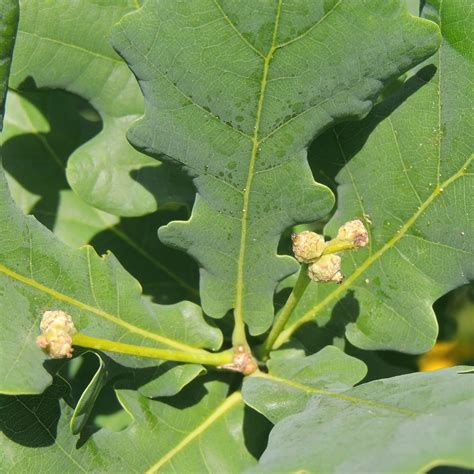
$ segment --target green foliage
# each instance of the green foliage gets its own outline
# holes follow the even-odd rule
[[[5,0],[0,6],[0,106],[0,131],[1,131],[3,123],[4,106],[3,105],[7,90],[8,78],[14,41],[17,27],[19,10],[17,0]]]
[[[428,468],[441,464],[452,464],[464,467],[472,467],[474,463],[472,447],[472,427],[469,422],[462,422],[452,431],[453,420],[460,420],[474,409],[472,394],[474,387],[474,378],[469,374],[462,374],[463,367],[456,367],[435,372],[407,375],[371,382],[341,393],[314,390],[309,386],[302,386],[301,390],[312,392],[311,399],[304,410],[278,423],[270,436],[269,445],[260,460],[257,472],[293,472],[299,470],[314,472],[369,472],[375,469],[385,472],[425,472]]]
[[[3,224],[0,252],[0,276],[3,293],[1,303],[2,315],[16,314],[15,324],[7,317],[2,318],[2,338],[4,342],[0,348],[2,375],[0,391],[4,393],[41,393],[52,379],[42,366],[47,357],[34,345],[40,318],[44,310],[61,310],[73,315],[76,328],[84,333],[133,344],[148,342],[150,346],[184,350],[190,352],[200,352],[199,347],[218,349],[222,343],[222,334],[204,321],[200,309],[191,302],[183,302],[170,306],[159,306],[148,301],[140,295],[141,287],[123,268],[113,255],[98,256],[90,245],[75,251],[58,241],[51,233],[35,220],[22,214],[9,197],[6,180],[2,177],[0,220]],[[124,356],[116,355],[117,360],[122,361]],[[140,359],[133,359],[131,363],[136,364]]]
[[[71,410],[63,398],[68,391],[67,385],[58,380],[41,395],[12,397],[0,396],[0,425],[2,429],[2,470],[14,473],[21,473],[29,469],[58,472],[153,472],[164,471],[193,472],[241,472],[256,463],[251,451],[260,448],[255,445],[248,448],[244,442],[243,429],[250,421],[239,393],[226,397],[228,387],[224,382],[208,381],[200,389],[196,386],[182,397],[175,398],[173,406],[161,401],[150,401],[133,390],[117,390],[117,398],[134,420],[124,431],[113,433],[102,430],[91,438],[82,440],[80,449],[76,448],[77,439],[70,435],[66,420]]]
[[[141,82],[145,98],[145,117],[131,129],[129,136],[134,145],[150,154],[165,154],[180,162],[193,177],[198,193],[191,220],[184,223],[173,223],[159,231],[162,241],[191,253],[203,268],[200,285],[203,310],[212,317],[221,317],[233,307],[236,319],[245,320],[252,334],[262,334],[272,321],[272,296],[278,281],[296,270],[295,260],[275,255],[280,233],[290,225],[321,218],[331,210],[332,199],[328,191],[313,182],[303,148],[313,136],[336,121],[366,115],[383,84],[434,52],[438,33],[432,25],[409,17],[396,2],[381,1],[370,5],[359,2],[319,2],[303,16],[304,7],[284,9],[278,1],[262,9],[259,15],[252,15],[241,2],[216,3],[203,0],[191,3],[147,2],[141,10],[123,19],[115,30],[114,43]],[[378,21],[366,21],[375,10]],[[323,41],[331,44],[330,48],[319,47]],[[285,186],[292,182],[291,191]]]
[[[324,323],[334,314],[343,314],[347,323],[346,336],[354,345],[367,349],[392,349],[421,353],[431,348],[437,336],[437,324],[431,304],[443,294],[472,280],[474,267],[472,230],[474,226],[472,180],[472,164],[474,145],[474,126],[472,78],[474,74],[472,46],[472,35],[467,35],[466,26],[474,20],[472,8],[462,1],[447,2],[440,15],[431,7],[426,9],[427,15],[441,24],[444,37],[439,53],[417,67],[393,95],[375,107],[366,119],[356,124],[338,126],[319,138],[314,144],[315,162],[316,167],[340,169],[337,176],[339,202],[337,210],[324,232],[333,236],[341,224],[355,215],[364,220],[370,232],[369,252],[355,254],[344,260],[345,283],[338,287],[311,286],[293,315],[293,330],[303,322],[318,318]],[[456,81],[451,81],[443,74],[448,71],[456,71]]]
[[[421,2],[407,0],[360,0],[21,0],[17,40],[12,54],[19,15],[14,1],[0,5],[0,99],[8,82],[3,131],[0,140],[4,173],[0,183],[0,472],[81,472],[423,472],[444,464],[473,469],[473,369],[468,366],[417,374],[417,365],[428,367],[429,352],[419,361],[412,355],[429,351],[438,337],[438,315],[443,337],[454,334],[465,361],[469,361],[469,303],[452,315],[452,296],[440,297],[473,279],[473,223],[473,9],[463,0]],[[342,224],[359,218],[369,231],[369,246],[349,253],[355,244],[323,247],[327,257],[343,258],[343,284],[312,282],[289,251],[290,233],[310,229],[333,239]],[[46,328],[43,314],[69,313],[75,330],[62,317]],[[66,352],[73,345],[73,359],[53,360],[53,355]]]
[[[298,357],[270,359],[267,364],[269,370],[268,374],[260,373],[256,376],[248,377],[244,382],[242,391],[245,402],[267,417],[273,424],[304,409],[311,397],[323,389],[338,392],[346,390],[362,380],[368,372],[365,364],[361,361],[345,354],[334,346],[328,346],[319,352],[307,357]]]
[[[123,15],[138,8],[138,4],[131,0],[119,0],[107,1],[83,0],[74,2],[67,0],[23,0],[21,4],[21,15],[10,83],[11,87],[29,90],[36,88],[59,88],[74,93],[87,100],[99,113],[103,123],[102,131],[85,143],[71,155],[67,168],[68,180],[74,191],[87,202],[103,210],[125,216],[135,216],[151,212],[159,206],[188,202],[192,197],[188,184],[173,169],[137,152],[127,142],[125,135],[128,126],[143,113],[143,100],[138,86],[127,66],[112,49],[109,39],[111,28]],[[123,198],[127,189],[127,199]]]

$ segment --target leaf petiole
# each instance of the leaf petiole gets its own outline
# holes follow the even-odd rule
[[[133,355],[140,357],[151,358],[179,362],[184,362],[208,365],[219,366],[232,363],[234,356],[233,351],[229,350],[217,353],[211,353],[204,350],[196,350],[196,352],[189,352],[150,347],[129,344],[92,337],[79,333],[75,333],[72,337],[73,345],[111,352]]]
[[[291,293],[282,310],[278,316],[269,334],[260,349],[259,357],[263,360],[268,359],[268,354],[272,349],[275,342],[280,334],[284,329],[287,322],[292,313],[305,291],[310,281],[310,280],[307,274],[307,265],[302,265],[295,285]]]

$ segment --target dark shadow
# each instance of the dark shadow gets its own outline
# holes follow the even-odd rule
[[[7,139],[2,147],[2,157],[5,170],[26,190],[38,196],[37,202],[29,212],[51,230],[54,226],[59,200],[60,190],[70,189],[65,176],[65,169],[68,157],[80,146],[99,132],[101,128],[101,122],[98,115],[88,102],[75,95],[59,90],[37,90],[31,79],[27,79],[19,88],[28,90],[20,92],[21,97],[27,100],[28,110],[24,112],[17,124],[6,126],[4,132],[14,131],[18,134]],[[34,128],[40,124],[41,128],[37,133],[21,133],[22,124],[27,128]],[[32,124],[28,123],[32,116],[34,117]]]
[[[308,151],[308,160],[312,169],[315,180],[326,185],[335,190],[336,186],[335,178],[338,173],[362,148],[375,127],[393,112],[406,100],[429,82],[436,72],[436,67],[432,65],[427,65],[420,70],[401,85],[396,81],[388,85],[385,92],[386,99],[376,105],[364,120],[356,122],[348,122],[332,127],[316,138],[312,143]]]
[[[246,405],[244,409],[243,431],[245,446],[254,458],[258,460],[266,448],[268,442],[268,438],[273,425],[266,417]]]
[[[376,380],[412,373],[417,371],[417,360],[418,356],[392,351],[368,351],[355,347],[346,340],[344,350],[347,354],[356,358],[364,362],[368,369],[367,374],[360,383],[365,383]]]
[[[39,395],[26,395],[14,396],[0,395],[0,430],[12,441],[23,446],[36,448],[50,446],[55,444],[59,419],[61,415],[61,411],[59,402],[61,398],[65,396],[69,390],[67,384],[59,379],[55,379],[52,385],[46,389],[44,393]]]
[[[307,350],[311,354],[319,351],[327,345],[333,344],[335,339],[340,339],[344,338],[347,325],[356,321],[359,314],[359,302],[354,296],[354,290],[349,290],[345,296],[337,302],[332,311],[330,319],[325,325],[320,327],[316,322],[310,322],[301,326],[296,333],[296,337],[300,340]]]
[[[194,201],[195,195],[195,189],[191,179],[183,170],[181,166],[170,162],[164,161],[162,156],[156,157],[163,163],[159,166],[145,166],[137,170],[132,170],[130,173],[131,178],[142,186],[152,194],[156,201],[159,208],[163,208],[163,203],[167,203],[165,208],[181,207],[184,202],[189,214]],[[143,149],[138,151],[143,153]]]
[[[456,337],[458,332],[466,334],[474,334],[474,318],[472,312],[474,308],[474,281],[446,293],[434,303],[433,308],[437,317],[440,329],[439,335],[438,339],[444,341],[451,340]]]
[[[427,470],[428,474],[472,474],[472,469],[468,469],[459,467],[451,466],[438,466],[434,468],[433,468],[428,471]]]
[[[76,448],[79,449],[86,443],[93,434],[103,429],[109,429],[109,431],[119,431],[126,428],[132,421],[132,418],[128,415],[118,400],[115,391],[115,387],[112,383],[108,383],[101,391],[95,403],[89,418],[88,422],[81,431],[79,438],[76,444]],[[101,417],[113,415],[117,415],[118,414],[123,414],[128,421],[128,423],[126,423],[118,429],[113,429],[107,428],[96,423],[100,416]]]
[[[158,238],[157,229],[171,221],[186,219],[188,215],[186,209],[182,208],[174,211],[168,210],[162,210],[146,216],[135,218],[122,218],[118,224],[95,235],[90,243],[100,255],[110,250],[127,270],[141,283],[144,293],[152,296],[154,301],[161,304],[171,304],[184,300],[199,301],[198,288],[199,275],[197,263],[189,256],[183,252],[173,249],[162,244]]]
[[[181,410],[184,409],[189,408],[197,404],[209,393],[205,384],[215,380],[222,380],[224,379],[215,373],[209,373],[201,377],[195,379],[187,385],[176,395],[172,397],[159,397],[155,399],[167,405]]]

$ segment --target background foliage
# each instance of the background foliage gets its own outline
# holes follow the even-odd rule
[[[258,1],[258,16],[247,2],[199,0],[194,2],[118,0],[23,0],[13,53],[19,6],[12,0],[0,5],[0,97],[8,90],[0,144],[6,179],[1,180],[0,294],[0,433],[2,471],[50,470],[54,472],[181,471],[226,472],[261,471],[362,472],[378,467],[383,472],[425,472],[436,466],[474,467],[472,447],[473,377],[468,365],[425,374],[417,372],[474,362],[473,219],[472,151],[474,146],[472,4],[467,0],[408,1],[409,11],[435,23],[408,16],[405,4],[398,1]],[[232,311],[249,325],[251,345],[259,344],[294,283],[295,260],[290,257],[289,232],[309,227],[332,237],[343,222],[358,217],[370,231],[370,247],[343,257],[346,280],[341,286],[311,284],[295,311],[265,370],[245,379],[196,364],[183,364],[77,349],[73,361],[52,361],[34,345],[42,310],[59,307],[73,314],[76,326],[86,334],[148,346],[199,351],[231,347]]]

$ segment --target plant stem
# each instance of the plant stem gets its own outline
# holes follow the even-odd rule
[[[295,285],[291,293],[282,310],[278,316],[268,336],[261,347],[260,351],[260,355],[263,360],[266,360],[270,351],[272,350],[273,346],[279,335],[283,330],[289,318],[305,291],[310,281],[309,277],[307,275],[307,269],[306,265],[302,265]]]
[[[132,355],[140,357],[152,358],[180,362],[185,362],[209,365],[217,366],[227,364],[233,362],[233,351],[230,350],[218,353],[211,353],[203,350],[198,352],[186,352],[128,344],[92,337],[79,333],[72,335],[73,345],[106,351]]]
[[[242,346],[248,349],[249,347],[246,339],[245,326],[244,321],[238,317],[234,310],[234,320],[235,324],[232,336],[232,344],[234,348]]]
[[[349,250],[353,250],[358,248],[357,246],[352,243],[348,242],[344,242],[335,239],[328,242],[322,254],[323,255],[331,254]]]

